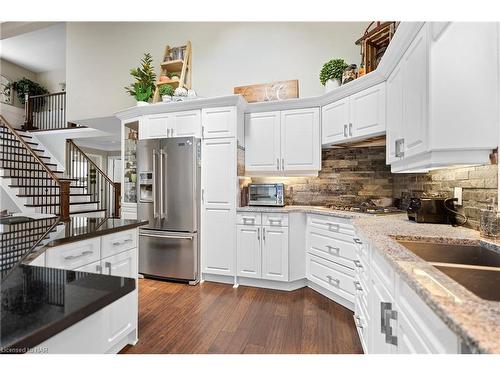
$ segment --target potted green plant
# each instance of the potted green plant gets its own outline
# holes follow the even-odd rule
[[[4,92],[10,92],[10,90],[14,90],[20,103],[24,105],[26,94],[30,96],[48,94],[49,92],[46,88],[35,82],[25,77],[17,81],[7,84],[4,89]]]
[[[341,81],[344,70],[349,66],[343,59],[332,59],[324,64],[321,70],[320,75],[320,80],[321,84],[325,86],[327,92],[332,90],[334,88],[340,86]]]
[[[153,62],[152,55],[146,52],[141,60],[141,67],[130,69],[130,74],[136,81],[129,86],[124,88],[128,93],[136,98],[138,106],[147,105],[154,93],[156,80],[156,75],[152,66]]]
[[[160,86],[159,91],[160,96],[162,97],[162,101],[164,102],[168,102],[172,100],[172,96],[173,96],[175,91],[173,87],[172,86],[168,84],[163,84],[165,85]]]

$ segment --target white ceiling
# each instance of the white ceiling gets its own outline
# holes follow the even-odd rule
[[[10,62],[36,73],[65,69],[66,57],[66,27],[64,23],[60,23],[49,27],[26,33],[0,40],[0,57]]]

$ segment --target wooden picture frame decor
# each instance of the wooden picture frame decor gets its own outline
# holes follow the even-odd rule
[[[268,83],[234,87],[234,94],[241,94],[248,103],[272,101],[295,98],[299,98],[299,87],[298,80],[289,80],[285,81],[277,81]]]

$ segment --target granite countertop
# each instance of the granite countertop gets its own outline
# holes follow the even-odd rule
[[[135,279],[121,277],[25,265],[19,265],[0,283],[0,353],[23,353],[127,294],[136,289],[136,283]]]
[[[296,206],[286,206],[284,207],[242,207],[237,209],[238,212],[303,212],[351,219],[357,233],[371,244],[373,251],[380,253],[396,272],[446,324],[449,328],[459,336],[472,352],[487,353],[500,353],[500,302],[487,300],[480,298],[397,242],[397,240],[415,240],[474,245],[479,245],[500,252],[500,243],[482,239],[477,231],[468,228],[439,224],[420,224],[408,220],[406,213],[400,214],[378,215],[332,210],[322,207]]]

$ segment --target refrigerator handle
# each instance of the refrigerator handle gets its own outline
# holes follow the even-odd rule
[[[153,207],[153,218],[157,219],[158,215],[157,209],[156,190],[156,185],[157,181],[156,176],[156,157],[157,153],[156,149],[152,149],[152,165],[153,169],[152,176],[153,180],[152,183],[152,187]]]
[[[165,206],[166,202],[166,195],[164,190],[166,185],[164,181],[164,163],[165,153],[163,149],[160,149],[160,184],[161,188],[160,193],[160,218],[162,219],[166,217],[166,210],[164,206]]]

